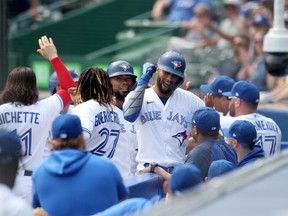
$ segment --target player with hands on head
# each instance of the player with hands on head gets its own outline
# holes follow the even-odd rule
[[[150,63],[145,63],[143,67],[143,73],[137,85],[136,89],[127,95],[123,106],[124,118],[130,122],[135,122],[136,133],[138,145],[138,152],[136,158],[138,163],[137,170],[141,170],[152,162],[156,162],[167,171],[171,172],[174,166],[184,163],[187,143],[190,132],[190,126],[186,123],[184,119],[186,115],[191,114],[199,107],[204,105],[203,101],[198,97],[192,93],[179,88],[184,81],[184,72],[186,67],[186,63],[184,57],[178,53],[173,51],[167,51],[158,59],[157,66]],[[156,82],[152,87],[147,88],[148,83],[152,76],[156,72]]]

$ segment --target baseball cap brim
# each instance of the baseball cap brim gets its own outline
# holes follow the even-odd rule
[[[210,85],[201,85],[200,88],[201,91],[205,93],[215,93],[211,90]]]
[[[133,74],[130,72],[125,72],[121,71],[123,72],[119,71],[121,72],[116,72],[111,75],[110,77],[114,77],[124,75],[129,75],[135,77],[137,77],[137,75]]]
[[[232,93],[232,91],[228,92],[223,92],[222,95],[225,96],[229,97],[234,96]]]
[[[189,115],[185,117],[185,121],[188,123],[191,123],[192,125],[193,121],[192,122],[193,118],[193,114],[192,114],[190,115]]]
[[[224,137],[228,137],[229,138],[230,137],[229,128],[224,128],[220,130],[222,131],[222,132],[224,136]]]

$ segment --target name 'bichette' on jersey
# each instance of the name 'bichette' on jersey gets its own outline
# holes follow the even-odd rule
[[[48,98],[41,100],[34,104],[29,106],[25,106],[20,103],[7,103],[0,106],[0,128],[5,129],[9,131],[13,131],[19,135],[22,143],[23,158],[21,160],[20,169],[33,170],[42,160],[42,159],[47,138],[49,137],[49,131],[51,127],[52,121],[60,112],[64,106],[62,100],[58,94],[54,94]],[[54,109],[48,109],[52,107]]]
[[[255,126],[257,133],[257,140],[255,145],[261,146],[265,152],[265,156],[268,157],[274,154],[276,154],[280,153],[280,149],[282,134],[280,129],[278,125],[270,118],[269,118],[257,113],[253,113],[253,114],[242,115],[238,117],[235,118],[235,120],[246,120],[251,122]]]
[[[95,100],[92,99],[78,105],[72,110],[72,114],[78,115],[80,118],[83,130],[83,132],[86,142],[86,149],[92,153],[100,156],[104,156],[108,158],[112,158],[115,152],[119,137],[120,133],[120,126],[118,114],[114,111],[102,106]]]
[[[192,93],[179,88],[177,88],[169,98],[165,106],[152,88],[150,88],[145,90],[141,111],[135,122],[138,141],[138,153],[136,159],[138,163],[151,163],[157,159],[157,162],[163,166],[173,166],[184,163],[187,144],[191,126],[185,122],[185,117],[195,111],[199,107],[204,105],[202,100]],[[128,101],[131,94],[130,93],[124,100]]]

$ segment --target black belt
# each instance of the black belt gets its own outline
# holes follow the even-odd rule
[[[173,171],[174,167],[175,166],[164,167],[166,166],[157,165],[162,168],[167,172],[171,173]],[[151,163],[144,163],[144,167],[148,167],[150,164]]]
[[[34,172],[27,170],[24,171],[24,176],[32,176],[32,173]]]

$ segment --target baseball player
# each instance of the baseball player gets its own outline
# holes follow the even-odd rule
[[[108,158],[112,158],[114,154],[119,138],[121,129],[119,119],[118,113],[114,111],[116,107],[112,104],[113,100],[113,89],[107,72],[100,68],[87,67],[80,75],[78,83],[74,102],[75,106],[71,113],[80,116],[84,136],[86,141],[86,146],[87,150],[96,155],[100,156],[104,156]]]
[[[115,164],[119,170],[123,178],[127,178],[135,174],[137,164],[135,159],[136,157],[138,146],[137,147],[136,133],[134,124],[127,121],[124,118],[122,109],[125,98],[135,84],[137,76],[134,73],[133,67],[129,62],[125,61],[115,61],[110,64],[107,70],[113,87],[114,97],[113,102],[115,106],[115,110],[118,114],[121,127],[120,135],[116,149],[112,160]]]
[[[280,153],[280,147],[282,135],[281,131],[278,125],[271,119],[257,113],[257,109],[259,101],[260,94],[258,89],[254,83],[246,81],[237,81],[233,86],[232,90],[229,92],[224,92],[223,95],[230,97],[229,106],[229,111],[231,116],[236,116],[235,120],[246,120],[251,122],[255,126],[257,133],[257,140],[255,146],[261,146],[265,152],[265,156],[268,157],[274,154]]]
[[[9,73],[6,84],[1,96],[4,104],[0,106],[0,128],[15,132],[20,136],[24,156],[21,162],[16,180],[16,183],[14,188],[16,193],[31,203],[32,184],[31,180],[31,176],[34,169],[42,160],[44,149],[52,121],[66,105],[70,103],[70,96],[68,92],[68,88],[76,86],[70,74],[57,55],[57,51],[52,39],[44,36],[39,39],[39,49],[37,50],[42,56],[50,61],[58,75],[61,90],[58,91],[53,95],[45,99],[38,101],[38,91],[36,85],[36,77],[31,68],[25,67],[19,67],[15,68]]]
[[[143,74],[140,79],[135,90],[129,94],[125,99],[123,112],[126,120],[131,122],[135,122],[138,146],[138,153],[136,159],[138,163],[137,169],[140,170],[148,166],[153,162],[157,162],[161,166],[167,171],[171,172],[174,166],[184,163],[187,142],[190,131],[190,126],[185,121],[185,116],[194,112],[199,107],[204,105],[203,101],[198,97],[192,93],[178,87],[184,82],[184,73],[186,65],[185,59],[179,53],[172,51],[167,51],[158,59],[157,68],[153,65],[149,63],[143,64]],[[152,87],[147,89],[147,84],[157,70],[156,82]]]

